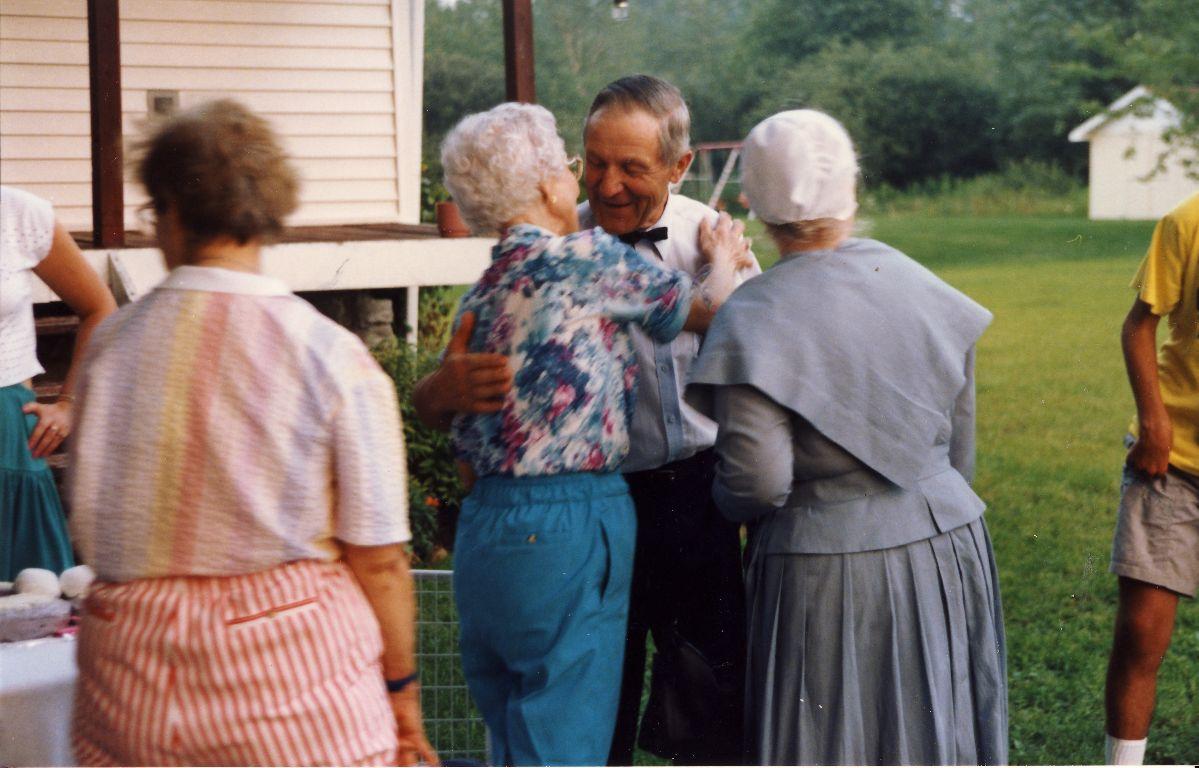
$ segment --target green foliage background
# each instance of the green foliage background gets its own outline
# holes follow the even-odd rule
[[[861,150],[866,183],[903,187],[945,175],[969,177],[1024,161],[1050,163],[1081,179],[1086,161],[1085,146],[1067,142],[1069,130],[1140,82],[1172,101],[1187,115],[1173,139],[1178,147],[1194,146],[1199,132],[1199,13],[1188,0],[630,0],[628,21],[613,21],[610,0],[554,0],[533,3],[538,101],[553,111],[572,151],[580,150],[582,121],[593,95],[607,82],[634,71],[658,74],[680,86],[692,108],[695,141],[740,139],[758,119],[778,109],[811,106],[827,110],[848,125]],[[500,0],[458,0],[452,5],[426,0],[425,157],[437,178],[439,141],[457,119],[505,99]]]

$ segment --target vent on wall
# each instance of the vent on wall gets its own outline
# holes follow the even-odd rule
[[[179,107],[179,92],[175,90],[152,90],[147,92],[147,103],[148,113],[152,116],[168,116],[176,112]]]

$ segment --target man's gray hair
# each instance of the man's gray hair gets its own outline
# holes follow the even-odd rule
[[[646,112],[658,120],[660,128],[660,146],[661,158],[664,162],[672,164],[690,150],[690,115],[687,105],[679,89],[667,81],[650,75],[638,74],[621,78],[607,85],[597,94],[590,107],[584,129],[584,140],[592,118],[599,111],[614,106],[626,109],[638,109]]]
[[[540,197],[539,184],[562,166],[566,159],[564,143],[558,134],[554,116],[542,106],[517,103],[503,103],[485,112],[469,115],[457,124],[443,140],[441,156],[446,187],[458,205],[466,223],[477,233],[498,231],[507,222],[530,208]]]

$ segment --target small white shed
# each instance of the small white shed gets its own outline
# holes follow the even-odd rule
[[[1167,158],[1164,168],[1153,173],[1167,147],[1162,134],[1179,121],[1179,115],[1175,107],[1163,99],[1153,97],[1147,88],[1139,85],[1070,132],[1069,140],[1073,142],[1089,142],[1089,218],[1094,219],[1157,219],[1173,208],[1180,200],[1199,189],[1199,180],[1187,176],[1181,157],[1175,154]],[[1129,107],[1148,98],[1153,99],[1148,110],[1130,110]]]

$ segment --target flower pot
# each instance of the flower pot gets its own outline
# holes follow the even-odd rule
[[[458,207],[453,201],[442,201],[435,204],[435,212],[438,229],[440,236],[449,238],[460,237],[468,237],[471,233],[469,229],[461,217]]]

